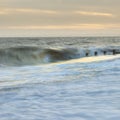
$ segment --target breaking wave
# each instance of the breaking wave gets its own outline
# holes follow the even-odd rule
[[[92,56],[109,55],[113,55],[120,54],[120,47],[116,47],[92,48],[47,48],[31,47],[26,46],[24,47],[8,48],[4,49],[0,49],[0,65],[14,66],[31,65],[43,64],[56,62],[63,61],[67,60],[80,58]]]

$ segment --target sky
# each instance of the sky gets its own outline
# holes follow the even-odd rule
[[[27,37],[32,36],[39,37],[56,36],[120,36],[120,4],[120,0],[0,0],[0,36],[7,37],[13,36]]]

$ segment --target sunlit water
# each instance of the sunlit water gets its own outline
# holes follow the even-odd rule
[[[111,55],[111,56],[92,57],[92,60],[90,57],[58,62],[56,63],[51,63],[34,65],[16,66],[11,66],[1,65],[0,70],[0,120],[120,120],[120,55],[114,55],[116,56]]]

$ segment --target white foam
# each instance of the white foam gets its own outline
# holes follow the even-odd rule
[[[53,63],[53,65],[56,64],[61,64],[59,63],[63,64],[66,63],[64,64],[78,63],[83,63],[96,62],[108,60],[111,60],[120,58],[120,55],[108,55],[104,56],[95,56],[82,58],[70,60],[69,61],[65,61],[57,63]]]

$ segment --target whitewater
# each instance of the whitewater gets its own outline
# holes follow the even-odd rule
[[[119,120],[120,118],[120,52],[120,37],[52,37],[42,37],[38,38],[20,37],[18,38],[0,38],[0,120],[62,120]]]

